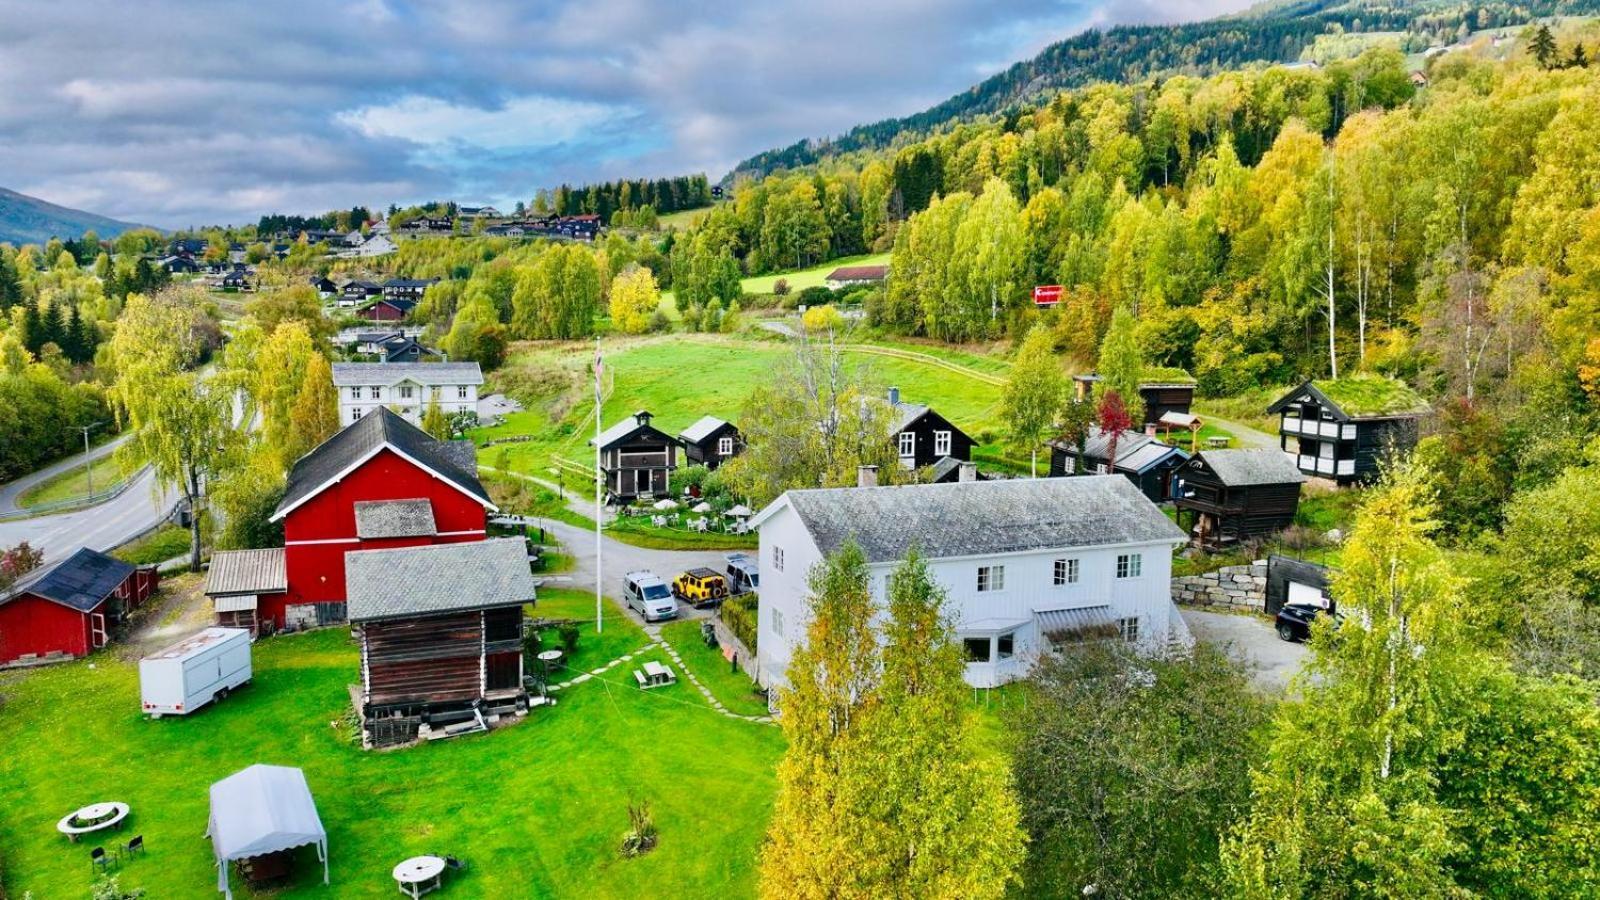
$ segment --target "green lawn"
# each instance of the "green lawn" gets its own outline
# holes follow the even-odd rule
[[[650,642],[642,629],[608,598],[603,601],[603,626],[597,634],[595,628],[595,598],[592,592],[570,589],[546,587],[539,590],[533,613],[537,618],[580,619],[586,623],[581,627],[578,648],[568,661],[569,674],[556,674],[552,681],[559,682],[579,673],[597,668],[613,660],[647,646]],[[553,629],[543,631],[541,636],[546,649],[560,649],[560,635]]]
[[[255,762],[303,767],[329,835],[332,887],[321,885],[313,853],[302,856],[295,879],[273,897],[391,897],[396,890],[389,871],[397,861],[418,853],[453,853],[469,861],[469,871],[446,878],[446,896],[531,897],[754,896],[757,854],[775,791],[774,767],[783,749],[780,730],[721,716],[687,682],[645,693],[625,683],[622,668],[559,693],[559,703],[497,732],[386,753],[363,752],[331,725],[350,708],[345,687],[357,677],[358,653],[343,628],[257,643],[254,682],[217,706],[185,719],[146,720],[137,713],[137,668],[104,652],[84,662],[0,677],[7,751],[0,755],[0,845],[5,851],[4,888],[13,896],[82,897],[90,890],[89,843],[71,844],[54,831],[57,818],[84,803],[113,799],[131,803],[133,816],[118,838],[144,834],[149,854],[121,867],[123,887],[145,889],[150,897],[214,897],[215,873],[205,834],[208,784]],[[659,847],[642,859],[624,860],[617,851],[630,800],[648,800],[661,835]]]
[[[664,231],[671,227],[682,231],[690,229],[711,211],[712,207],[700,207],[695,209],[680,210],[675,212],[658,215],[659,230]]]
[[[766,699],[755,692],[753,681],[741,671],[734,671],[719,649],[707,647],[701,635],[701,623],[692,619],[668,624],[662,628],[662,637],[676,649],[686,664],[721,703],[729,710],[738,714],[763,716],[768,714]]]
[[[151,565],[160,563],[188,553],[191,547],[192,537],[189,529],[173,524],[167,524],[143,538],[112,551],[111,555],[126,562],[136,565]]]
[[[837,268],[851,266],[888,265],[891,253],[883,253],[843,257],[803,269],[760,276],[749,277],[742,280],[743,291],[747,294],[772,294],[777,280],[786,280],[792,293],[811,287],[823,285],[826,275]]]
[[[115,453],[93,460],[87,473],[81,465],[55,475],[28,489],[18,496],[17,503],[20,508],[27,508],[77,499],[89,495],[90,474],[95,492],[104,492],[124,480],[125,472],[114,458]]]

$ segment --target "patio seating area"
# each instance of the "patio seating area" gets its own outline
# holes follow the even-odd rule
[[[676,675],[669,666],[654,661],[645,662],[641,669],[635,669],[633,673],[637,686],[643,691],[676,683]]]

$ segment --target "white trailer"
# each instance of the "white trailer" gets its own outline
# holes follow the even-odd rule
[[[154,719],[167,714],[186,715],[250,681],[252,675],[250,633],[247,629],[210,627],[163,650],[142,659],[140,665],[142,709]]]

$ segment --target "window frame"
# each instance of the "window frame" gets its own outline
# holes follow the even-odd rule
[[[1015,657],[1015,630],[996,635],[994,640],[995,648],[994,655],[996,659],[1002,661],[1011,659]]]
[[[1005,591],[1005,566],[1001,564],[993,564],[978,567],[976,579],[976,593],[996,593]]]
[[[381,400],[381,386],[374,385],[369,387],[370,399],[375,400]]]
[[[1142,578],[1142,552],[1130,552],[1128,553],[1118,554],[1116,562],[1116,579],[1121,580],[1129,580]]]
[[[1053,561],[1052,578],[1053,586],[1058,587],[1068,586],[1079,583],[1081,578],[1081,566],[1080,559],[1076,557],[1069,558],[1058,558]]]
[[[936,430],[934,433],[934,450],[935,456],[939,457],[950,456],[953,445],[953,432],[949,430]]]
[[[773,545],[771,556],[773,565],[775,570],[780,572],[784,571],[784,551],[782,547],[778,545]]]
[[[897,444],[898,456],[903,459],[915,457],[915,444],[916,436],[914,432],[908,431],[901,431],[898,436],[898,446]]]
[[[988,664],[994,661],[993,639],[989,636],[977,637],[970,636],[961,638],[964,658],[967,664]],[[973,647],[981,643],[983,650],[981,657],[973,652]]]
[[[731,456],[734,449],[734,444],[732,436],[723,436],[718,439],[717,452],[718,456]]]
[[[1137,643],[1140,639],[1140,619],[1136,616],[1119,618],[1117,622],[1121,639],[1127,643]]]

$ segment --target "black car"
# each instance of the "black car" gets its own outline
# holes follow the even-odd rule
[[[1318,615],[1334,615],[1327,610],[1319,606],[1307,604],[1285,604],[1275,616],[1275,628],[1279,638],[1287,642],[1301,642],[1309,639],[1313,623]],[[1335,616],[1336,625],[1339,619]]]

